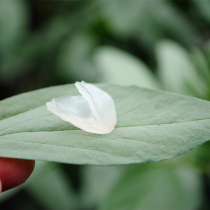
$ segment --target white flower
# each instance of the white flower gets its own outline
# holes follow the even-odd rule
[[[55,99],[54,97],[51,102],[46,102],[47,109],[64,120],[71,123],[75,126],[89,132],[101,134],[106,134],[111,132],[115,128],[117,123],[117,119],[114,102],[112,98],[109,94],[97,87],[91,84],[83,82],[76,82],[75,84],[81,95],[74,96],[68,95],[70,96],[65,96]]]

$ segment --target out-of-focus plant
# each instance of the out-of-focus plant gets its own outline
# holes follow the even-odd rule
[[[155,90],[160,89],[197,97],[206,100],[210,99],[209,87],[210,51],[206,41],[209,37],[209,26],[208,1],[201,1],[193,0],[182,2],[169,0],[147,1],[99,1],[53,1],[0,1],[0,95],[1,99],[15,94],[48,86],[69,83],[79,80],[84,80],[90,82],[114,83],[120,85],[137,85]],[[15,207],[22,209],[108,209],[112,208],[119,209],[153,209],[157,208],[178,209],[188,209],[209,208],[208,195],[204,188],[209,189],[209,144],[207,143],[177,158],[159,163],[153,163],[129,166],[79,166],[47,162],[40,162],[28,182],[19,188],[1,194],[0,208]],[[21,105],[21,110],[26,112],[27,108],[42,104],[44,98],[39,94],[39,99],[33,98],[29,106],[25,103]],[[30,130],[43,121],[25,125]],[[69,125],[62,125],[58,123],[55,127],[61,126],[61,130],[69,129]],[[15,112],[9,110],[6,117],[11,117]],[[55,96],[53,91],[50,95],[48,100]],[[174,41],[164,41],[165,37]],[[39,116],[34,112],[29,112],[34,116]],[[66,89],[62,89],[63,95]],[[121,98],[125,97],[122,92]],[[16,128],[21,130],[21,126]],[[18,198],[18,202],[14,201]]]

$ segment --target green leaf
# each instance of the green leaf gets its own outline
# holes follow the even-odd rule
[[[27,13],[27,9],[25,3],[21,1],[0,1],[0,32],[1,30],[0,37],[0,42],[1,50],[3,50],[6,52],[14,48],[15,43],[18,41],[25,32],[25,28],[27,24],[28,20]]]
[[[1,193],[0,206],[7,200],[11,199],[14,195],[15,197],[17,193],[18,195],[18,193],[23,187],[23,185],[20,185],[20,186],[4,192],[5,193]]]
[[[178,10],[170,2],[163,0],[159,0],[157,1],[112,1],[107,3],[106,1],[100,1],[101,9],[104,14],[109,25],[110,30],[116,35],[121,38],[128,37],[135,37],[141,44],[143,43],[151,50],[153,50],[154,44],[166,34],[183,43],[190,45],[196,41],[196,31],[192,24],[186,19],[185,15]]]
[[[187,51],[181,46],[171,41],[164,40],[164,41],[159,42],[156,49],[156,53],[158,61],[158,73],[161,81],[165,89],[174,92],[187,95],[194,96],[200,96],[204,99],[207,91],[206,88],[199,76]]]
[[[106,83],[118,84],[123,85],[136,85],[142,87],[153,89],[160,89],[160,85],[159,85],[157,80],[153,74],[152,74],[150,69],[143,63],[139,60],[133,56],[119,49],[109,46],[105,46],[107,47],[102,47],[97,49],[94,54],[94,60],[97,67],[100,71],[101,75],[99,82]]]
[[[168,209],[173,210],[198,209],[201,202],[201,181],[197,173],[190,169],[182,168],[177,169],[169,168],[164,167],[156,164],[148,164],[146,165],[140,165],[130,168],[122,177],[114,187],[112,191],[106,200],[103,204],[100,209],[109,209],[122,210],[126,209],[133,210],[142,209],[147,210]]]
[[[7,157],[52,161],[79,164],[108,165],[136,163],[158,161],[171,158],[181,154],[209,140],[210,138],[210,102],[194,98],[161,91],[155,91],[132,86],[126,87],[115,85],[105,85],[97,85],[109,93],[113,98],[115,102],[118,120],[117,128],[109,134],[104,135],[88,133],[75,127],[71,124],[64,121],[46,110],[45,103],[53,98],[71,94],[72,95],[79,94],[74,85],[65,85],[43,89],[23,94],[9,98],[0,102],[0,156]]]
[[[96,209],[99,209],[95,206],[98,206],[107,196],[115,184],[119,179],[124,171],[126,167],[127,166],[103,166],[105,167],[97,166],[85,166],[83,167],[82,168],[82,173],[83,180],[82,182],[83,184],[81,196],[84,210],[85,209],[91,209],[92,206],[96,207]]]
[[[191,22],[186,18],[186,15],[176,8],[173,4],[168,1],[163,0],[159,0],[157,1],[147,1],[148,5],[148,14],[150,17],[151,15],[154,22],[154,25],[158,25],[155,27],[160,28],[158,29],[162,31],[160,38],[161,39],[165,36],[162,34],[167,34],[172,38],[188,45],[193,45],[196,41],[196,36],[197,32],[195,28]]]
[[[1,62],[0,63],[0,81],[8,85],[8,81],[10,81],[15,78],[15,76],[22,73],[25,69],[26,64],[23,65],[24,60],[24,53],[25,43],[27,43],[27,30],[28,20],[29,20],[27,7],[25,2],[21,1],[0,1],[0,45]]]
[[[210,6],[210,2],[207,0],[200,1],[196,0],[192,0],[192,2],[193,2],[196,9],[196,11],[193,11],[197,13],[207,21],[210,23],[210,12],[209,14]]]
[[[77,80],[94,81],[96,80],[97,76],[97,71],[93,65],[90,58],[91,52],[93,48],[96,43],[96,39],[92,36],[89,35],[83,31],[82,32],[78,32],[73,38],[69,37],[64,43],[59,54],[57,59],[56,70],[57,75],[65,81],[72,81],[72,78]]]
[[[45,163],[41,163],[41,167],[39,164],[39,169],[41,169],[45,171],[41,176],[32,174],[32,178],[31,176],[28,183],[27,182],[27,187],[26,189],[37,202],[41,206],[45,209],[56,209],[54,210],[61,209],[65,210],[70,209],[76,209],[78,199],[73,190],[71,186],[69,186],[68,177],[64,174],[59,166],[55,167],[50,167]],[[34,169],[37,170],[37,168]]]

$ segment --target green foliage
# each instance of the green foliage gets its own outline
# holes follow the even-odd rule
[[[27,25],[28,14],[24,3],[20,1],[19,2],[13,1],[14,2],[8,1],[0,1],[0,32],[1,30],[0,37],[0,49],[1,57],[0,80],[1,82],[8,81],[15,78],[18,74],[22,72],[21,65],[24,60],[19,54],[21,50],[16,50],[23,44],[21,44],[26,36],[26,32],[25,29]]]
[[[102,1],[103,9],[108,20],[110,25],[111,30],[120,37],[124,37],[135,36],[140,42],[143,40],[147,46],[152,48],[156,41],[162,37],[165,31],[173,37],[184,43],[191,44],[195,41],[195,35],[196,33],[190,22],[185,18],[185,16],[168,2],[163,0],[159,0],[157,1],[112,1],[109,3]]]
[[[97,49],[94,54],[94,60],[98,70],[100,71],[101,75],[99,79],[100,82],[106,83],[126,85],[136,85],[142,87],[153,89],[159,89],[160,87],[157,80],[147,67],[146,67],[144,63],[127,53],[113,47],[107,46],[106,47],[102,47]]]
[[[66,210],[70,208],[75,209],[78,204],[77,199],[77,198],[74,193],[72,188],[69,184],[68,178],[65,173],[61,170],[59,165],[54,164],[54,166],[52,166],[47,162],[42,161],[42,162],[37,161],[36,165],[37,171],[36,169],[36,173],[32,174],[32,176],[30,180],[31,181],[27,183],[27,190],[32,196],[36,198],[37,204],[38,202],[42,208],[47,209],[62,209]],[[42,172],[42,174],[39,173]],[[39,187],[42,186],[41,188]]]
[[[196,92],[198,96],[204,97],[207,91],[206,87],[200,79],[192,62],[186,50],[177,44],[170,41],[163,41],[157,44],[156,52],[158,60],[159,67],[158,71],[161,82],[164,86],[165,89],[174,92],[194,96]],[[191,89],[194,88],[195,92]]]
[[[210,159],[209,151],[210,143],[208,142],[176,158],[156,163],[114,166],[82,166],[52,162],[57,161],[84,164],[103,164],[126,163],[145,161],[155,161],[172,157],[188,150],[209,139],[209,102],[178,95],[132,87],[123,87],[117,85],[136,85],[156,90],[161,89],[181,94],[185,94],[210,101],[210,53],[209,30],[210,25],[209,0],[199,0],[180,1],[172,0],[138,1],[125,0],[105,1],[21,1],[12,1],[2,0],[0,4],[0,100],[14,95],[18,95],[0,102],[0,155],[23,158],[46,159],[50,162],[36,161],[35,171],[24,185],[1,194],[0,209],[88,209],[86,210],[114,208],[118,210],[128,206],[128,209],[153,209],[153,207],[161,209],[210,209],[209,199],[210,179],[209,163]],[[46,87],[81,81],[111,83],[116,85],[98,85],[106,90],[114,97],[118,114],[118,126],[110,135],[96,135],[84,132],[61,120],[46,110],[45,103],[53,98],[68,94],[78,94],[75,88],[71,85],[53,87],[20,95],[16,94]],[[68,173],[62,169],[69,167]]]
[[[122,177],[118,181],[114,188],[109,194],[104,204],[102,204],[100,209],[119,209],[123,210],[130,209],[136,210],[141,209],[148,210],[165,209],[178,210],[193,209],[197,209],[201,202],[201,181],[197,173],[195,173],[192,169],[180,168],[179,169],[167,166],[165,162],[161,164],[155,164],[139,165],[134,167],[130,167]]]
[[[203,18],[210,23],[210,16],[209,12],[210,8],[210,2],[208,1],[204,1],[192,0],[193,4],[194,2],[195,7],[199,8],[198,9],[198,11]]]
[[[136,163],[165,160],[181,154],[209,140],[210,136],[209,126],[210,116],[208,111],[210,107],[210,103],[194,98],[159,91],[155,91],[134,87],[128,87],[108,85],[101,85],[99,86],[110,94],[115,101],[118,119],[118,124],[116,128],[112,133],[105,135],[98,135],[86,132],[76,128],[71,124],[63,121],[46,110],[45,103],[55,96],[56,97],[63,95],[75,95],[77,89],[72,85],[54,87],[27,93],[4,100],[0,104],[1,122],[0,138],[1,142],[0,155],[7,157],[54,161],[59,162],[82,164],[105,165]]]
[[[72,39],[72,37],[68,39],[62,47],[61,50],[60,54],[57,61],[57,66],[56,71],[58,76],[66,81],[68,81],[72,78],[77,78],[78,81],[83,80],[87,81],[87,82],[96,80],[97,76],[98,76],[98,72],[95,67],[91,61],[90,56],[91,51],[93,47],[96,42],[96,40],[89,35],[83,33],[79,33],[74,37]],[[68,70],[71,69],[71,71]]]
[[[98,209],[101,202],[105,201],[104,200],[110,192],[115,184],[126,170],[125,166],[119,165],[121,166],[102,166],[104,167],[98,166],[83,166],[82,169],[83,185],[81,191],[81,201],[86,209],[96,205]]]

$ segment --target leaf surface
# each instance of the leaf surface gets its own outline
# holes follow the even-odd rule
[[[0,102],[0,156],[6,157],[52,161],[77,164],[108,165],[136,163],[158,161],[171,158],[181,154],[209,140],[210,138],[210,102],[194,98],[161,91],[156,91],[133,86],[126,87],[115,85],[97,85],[108,93],[114,98],[118,120],[117,128],[109,134],[104,135],[89,133],[75,127],[71,124],[62,120],[46,109],[45,103],[49,101],[54,97],[58,97],[66,95],[78,95],[79,93],[74,85],[64,85],[60,86],[47,88],[23,94],[6,99]]]

